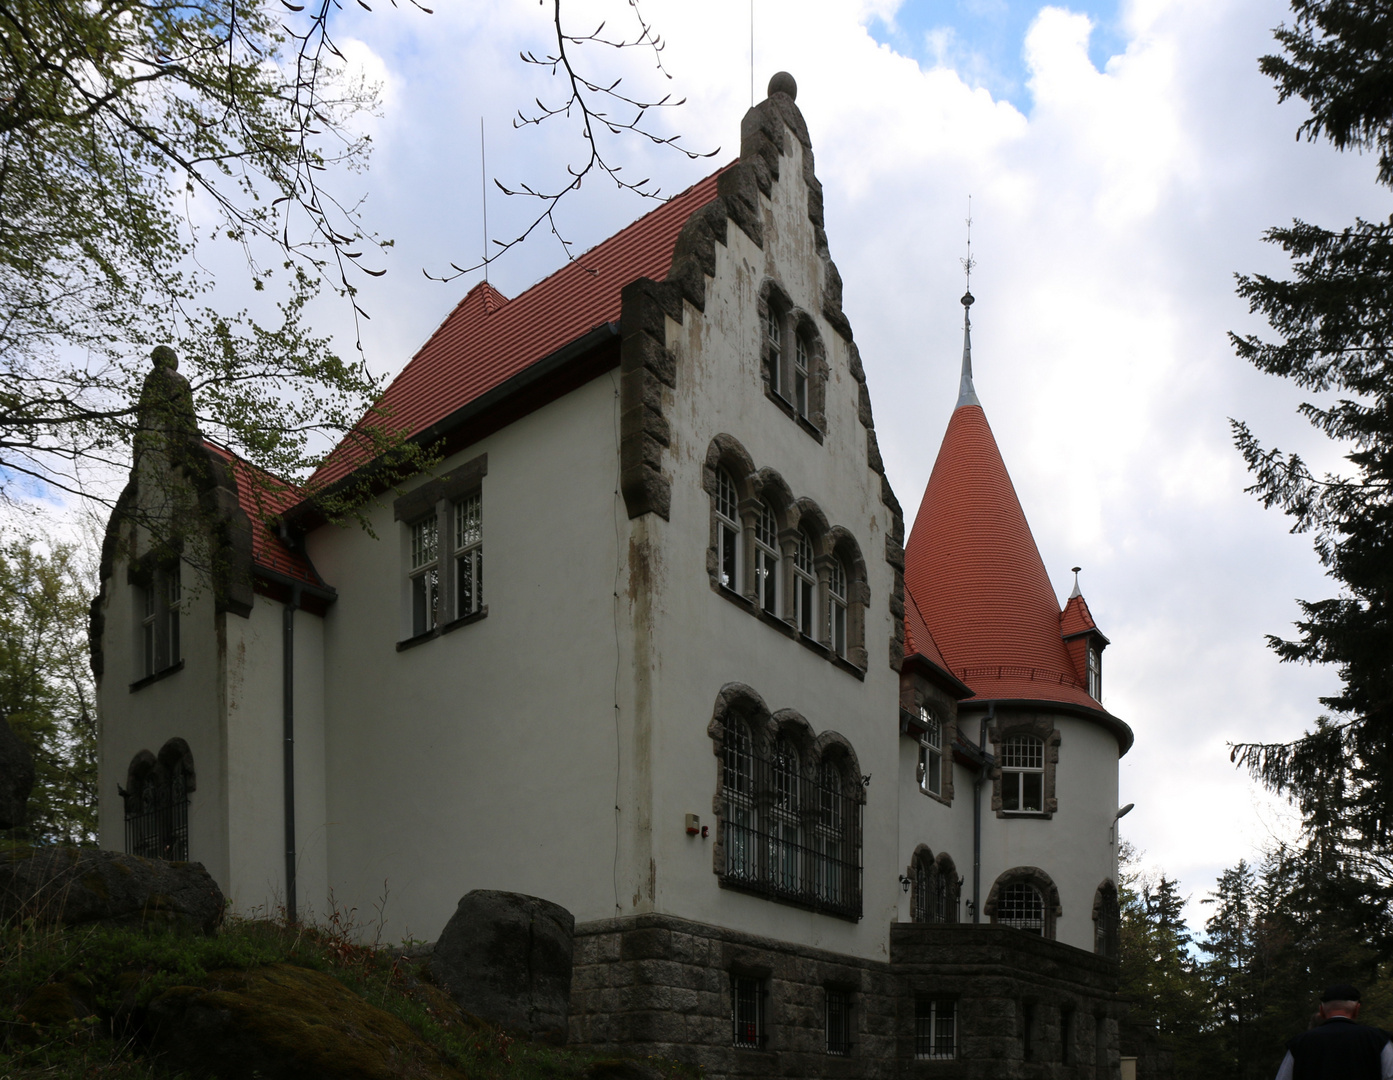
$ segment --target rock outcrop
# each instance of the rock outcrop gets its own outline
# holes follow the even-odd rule
[[[550,1043],[565,1044],[572,971],[574,916],[556,903],[523,894],[477,889],[465,895],[437,941],[430,963],[431,975],[447,989],[462,1009],[502,1027]]]
[[[35,779],[35,772],[31,752],[10,726],[3,713],[0,713],[0,829],[9,829],[23,824],[28,798]]]
[[[116,852],[66,847],[20,849],[0,854],[0,922],[30,918],[44,925],[72,925],[98,923],[115,926],[172,928],[211,934],[222,921],[226,902],[220,889],[201,864],[148,859]]]

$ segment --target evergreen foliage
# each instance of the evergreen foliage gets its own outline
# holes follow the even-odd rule
[[[87,627],[91,587],[77,548],[59,543],[45,549],[27,538],[0,545],[0,711],[34,754],[35,784],[30,796],[25,824],[13,832],[37,844],[95,844],[97,828],[97,756],[94,688],[89,665]]]

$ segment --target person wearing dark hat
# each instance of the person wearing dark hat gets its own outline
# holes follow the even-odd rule
[[[1379,1029],[1357,1023],[1360,1006],[1360,992],[1351,984],[1337,984],[1328,988],[1321,996],[1318,1025],[1290,1040],[1276,1080],[1393,1080],[1393,1045],[1388,1034]]]

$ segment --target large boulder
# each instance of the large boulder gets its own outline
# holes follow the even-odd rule
[[[16,734],[0,711],[0,829],[9,829],[23,824],[28,798],[35,779],[35,772],[31,751]]]
[[[173,1069],[195,1076],[214,1076],[224,1080],[389,1080],[405,1077],[465,1080],[403,1021],[363,999],[327,974],[283,963],[244,971],[216,971],[209,974],[206,986],[177,986],[156,997],[146,1009],[146,1026],[151,1034],[151,1048]]]
[[[502,1027],[546,1042],[565,1043],[572,972],[574,916],[561,906],[539,898],[511,892],[474,890],[463,897],[435,946],[429,966],[434,979],[447,989],[462,1009]]]
[[[56,925],[99,924],[133,927],[159,927],[213,933],[222,920],[226,902],[221,890],[201,864],[149,859],[116,852],[66,847],[26,848],[0,853],[0,923],[29,917],[40,923]]]

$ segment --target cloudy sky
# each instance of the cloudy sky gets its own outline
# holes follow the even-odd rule
[[[1127,0],[1048,8],[1027,0],[755,0],[751,64],[751,0],[643,0],[642,12],[665,37],[664,78],[646,52],[582,48],[577,59],[594,78],[622,76],[635,95],[683,95],[687,104],[651,118],[656,130],[717,156],[699,161],[630,140],[613,148],[628,175],[647,175],[674,194],[737,153],[740,116],[777,69],[794,73],[826,195],[827,230],[866,367],[890,478],[908,514],[916,510],[956,395],[965,216],[972,195],[977,388],[1061,598],[1077,563],[1094,614],[1113,643],[1105,658],[1105,704],[1135,728],[1137,747],[1122,761],[1122,801],[1136,803],[1123,832],[1192,896],[1191,919],[1218,872],[1290,829],[1287,813],[1228,764],[1229,741],[1291,738],[1314,719],[1331,673],[1277,665],[1262,635],[1288,631],[1298,598],[1329,594],[1308,542],[1242,492],[1247,478],[1230,440],[1228,417],[1245,418],[1262,437],[1336,467],[1340,459],[1295,416],[1299,395],[1234,358],[1225,331],[1256,328],[1233,289],[1234,271],[1282,273],[1282,258],[1259,240],[1264,228],[1296,217],[1331,225],[1391,211],[1369,160],[1293,139],[1305,107],[1281,104],[1256,64],[1286,12],[1281,0]],[[422,276],[475,260],[482,245],[479,125],[487,132],[489,174],[507,183],[554,184],[580,147],[574,124],[514,130],[513,113],[559,94],[558,80],[517,60],[519,51],[549,49],[551,3],[436,1],[436,11],[348,8],[335,27],[347,55],[383,85],[372,172],[361,178],[369,224],[394,239],[386,277],[367,288],[364,346],[378,373],[396,372],[479,274],[442,286]],[[559,218],[566,236],[584,249],[651,207],[596,180],[568,198]],[[491,281],[511,296],[557,267],[564,255],[542,234],[493,265]],[[564,9],[570,26],[628,33],[635,24],[627,0],[576,0]],[[492,237],[507,240],[525,224],[530,206],[494,194],[487,205]],[[341,309],[325,308],[323,324],[353,343]]]

